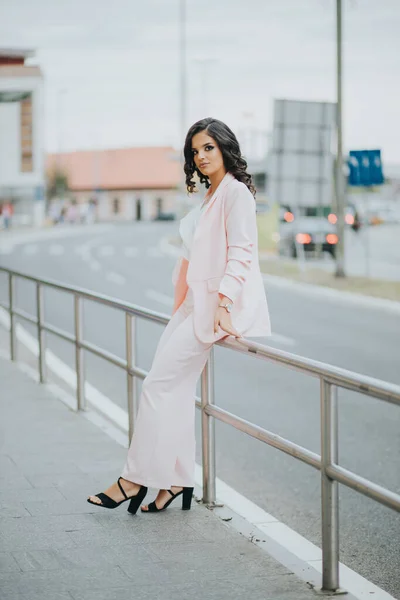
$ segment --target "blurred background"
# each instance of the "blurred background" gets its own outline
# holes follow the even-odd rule
[[[399,139],[400,5],[398,0],[342,0],[342,166],[338,160],[337,3],[333,0],[202,0],[114,0],[57,1],[1,0],[0,13],[0,266],[82,287],[170,314],[172,307],[171,271],[179,251],[178,220],[202,195],[188,198],[184,191],[180,154],[188,126],[207,115],[223,120],[236,132],[256,185],[260,259],[272,318],[273,336],[263,343],[399,384],[400,216],[400,148]],[[319,452],[318,384],[306,377],[216,348],[216,392],[220,406]],[[320,544],[319,474],[217,423],[219,477],[316,544]],[[395,491],[399,491],[399,420],[397,408],[344,391],[340,399],[341,457],[346,466]],[[399,592],[399,521],[392,512],[344,489],[341,493],[341,561],[391,593]],[[85,302],[85,338],[119,356],[125,356],[123,315]],[[93,356],[85,357],[86,379],[115,404],[126,409],[125,378],[117,369]],[[75,354],[66,342],[48,335],[49,377],[70,391]],[[73,332],[71,299],[51,290],[46,292],[46,319],[56,327]],[[139,365],[149,369],[160,331],[158,325],[139,323]],[[35,366],[36,329],[24,324],[19,333],[20,358]],[[18,281],[15,300],[19,308],[35,314],[35,288],[27,282]],[[0,312],[0,346],[8,346],[6,312]],[[6,302],[6,276],[0,277],[0,296]],[[339,245],[343,250],[343,273],[338,277]]]

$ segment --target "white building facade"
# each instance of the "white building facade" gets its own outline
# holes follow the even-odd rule
[[[14,218],[30,224],[40,224],[44,219],[45,207],[44,136],[43,78],[39,68],[35,66],[25,66],[25,60],[32,55],[32,51],[0,49],[0,206],[5,202],[11,202],[14,208]]]

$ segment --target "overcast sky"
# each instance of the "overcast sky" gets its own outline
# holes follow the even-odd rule
[[[181,145],[179,123],[179,0],[0,0],[0,40],[3,47],[37,48],[37,62],[42,68],[45,78],[46,151],[145,145]],[[335,0],[187,0],[187,125],[207,114],[225,120],[237,133],[253,127],[267,133],[272,127],[273,98],[305,99],[335,101]],[[384,162],[400,163],[400,0],[344,0],[344,132],[346,148],[382,148]],[[197,59],[212,59],[207,64]]]

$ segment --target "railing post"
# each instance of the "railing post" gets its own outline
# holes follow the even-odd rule
[[[337,388],[321,378],[320,383],[320,406],[321,428],[321,511],[322,533],[322,591],[340,593],[339,586],[339,510],[338,483],[327,476],[326,470],[328,466],[338,463],[338,421]]]
[[[15,302],[14,293],[14,281],[13,274],[9,272],[8,277],[9,304],[10,322],[10,356],[12,361],[16,361],[17,359],[16,331],[16,325],[14,311],[14,300]]]
[[[137,378],[128,371],[136,365],[137,353],[136,317],[126,312],[126,351],[127,373],[127,396],[128,408],[129,434],[129,443],[130,443],[134,430],[134,425],[138,407],[138,399]]]
[[[207,414],[205,410],[207,406],[214,404],[214,349],[212,348],[207,362],[203,370],[201,377],[201,396],[202,418],[202,455],[203,477],[203,502],[209,505],[214,505],[216,502],[216,468],[215,445],[215,419]]]
[[[37,326],[38,342],[39,350],[38,361],[39,377],[40,383],[46,383],[46,363],[45,359],[46,345],[46,333],[43,328],[44,316],[44,302],[43,289],[39,282],[36,285],[36,296],[37,318]]]
[[[84,374],[84,358],[83,351],[81,344],[83,337],[83,309],[82,298],[75,294],[74,297],[74,311],[75,333],[75,357],[77,384],[76,394],[77,400],[77,410],[82,410],[86,409],[85,402],[84,385],[85,381]]]

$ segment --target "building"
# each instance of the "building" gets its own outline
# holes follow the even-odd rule
[[[171,147],[140,147],[134,148],[72,152],[59,154],[51,154],[47,156],[46,169],[48,176],[54,171],[66,174],[68,182],[68,200],[83,204],[95,200],[97,205],[97,220],[151,220],[163,213],[175,213],[177,209],[177,197],[181,176],[179,154]]]
[[[43,153],[44,141],[43,78],[39,67],[25,65],[25,60],[35,55],[32,50],[0,48],[0,206],[5,202],[13,202],[15,219],[34,224],[40,224],[44,216],[44,157]]]

